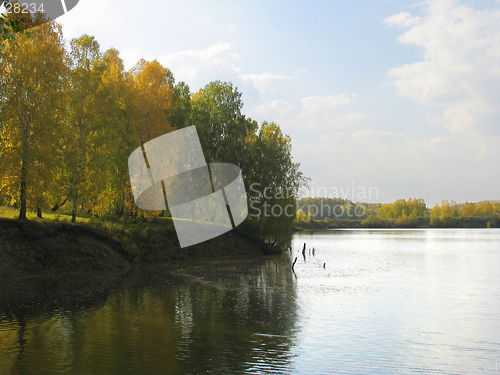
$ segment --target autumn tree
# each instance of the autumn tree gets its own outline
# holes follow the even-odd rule
[[[465,217],[469,217],[473,216],[474,211],[475,207],[474,203],[473,203],[466,201],[460,209],[459,214],[460,212],[460,215]]]
[[[134,105],[133,112],[133,119],[137,137],[136,146],[141,146],[148,141],[162,135],[174,130],[170,122],[171,115],[175,111],[174,88],[175,81],[172,72],[168,69],[164,67],[156,60],[150,62],[143,59],[141,59],[130,72],[133,83],[133,101]]]
[[[430,211],[431,218],[432,217],[439,217],[443,214],[447,214],[447,215],[451,216],[453,210],[456,206],[456,202],[451,202],[448,200],[442,200],[440,203],[435,205]]]
[[[125,71],[123,61],[116,49],[110,49],[104,53],[102,61],[103,65],[102,84],[102,107],[105,135],[102,152],[106,155],[105,173],[106,179],[101,179],[102,198],[98,210],[101,212],[112,205],[116,214],[123,214],[125,201],[127,201],[130,184],[127,161],[130,154],[137,146],[134,142],[134,132],[132,120],[133,113],[132,96],[132,81]]]
[[[408,200],[404,199],[399,199],[391,203],[383,204],[378,211],[377,215],[381,218],[390,219],[397,219],[401,217],[408,217],[412,219],[416,219],[418,217],[424,217],[428,216],[428,209],[424,200],[420,198],[416,199],[409,198]]]
[[[482,201],[480,202],[479,202],[475,205],[474,216],[479,217],[484,217],[489,216],[493,214],[493,208],[492,204],[488,201]]]
[[[102,78],[104,68],[98,42],[92,36],[84,35],[80,38],[71,40],[68,62],[71,68],[70,79],[68,130],[66,134],[67,164],[69,187],[68,194],[72,203],[72,222],[76,221],[78,207],[89,203],[92,199],[91,193],[92,187],[92,173],[96,173],[107,161],[106,157],[107,153],[101,153],[105,147],[104,140],[107,130],[104,126]]]
[[[169,69],[162,66],[157,60],[149,61],[141,59],[131,70],[128,74],[128,78],[130,82],[131,94],[131,117],[133,132],[131,135],[132,149],[139,147],[143,147],[145,143],[153,139],[175,130],[172,120],[178,104],[174,90],[175,80],[173,74]],[[127,209],[131,211],[134,215],[141,211],[141,217],[147,213],[143,210],[138,210],[133,202],[130,188],[127,192],[128,199],[126,203]],[[159,212],[153,212],[153,214],[163,214]]]
[[[54,189],[55,171],[58,166],[58,157],[57,142],[65,112],[63,89],[67,75],[67,71],[64,61],[64,48],[61,29],[55,22],[47,22],[33,29],[31,38],[19,38],[16,43],[3,43],[0,47],[1,51],[0,68],[0,145],[0,164],[1,194],[8,197],[8,203],[20,207],[19,219],[25,219],[28,207],[37,207],[41,216],[41,207],[47,204]],[[29,22],[36,22],[29,17],[24,21]]]
[[[299,221],[306,221],[307,217],[301,209],[300,208],[297,212],[296,216],[296,220]]]
[[[101,215],[110,211],[114,205],[114,212],[119,214],[123,213],[123,203],[129,183],[128,166],[127,160],[130,154],[136,147],[133,143],[132,113],[130,93],[130,82],[125,72],[123,62],[116,49],[110,49],[104,53],[101,59],[100,86],[96,94],[99,99],[98,103],[95,132],[92,147],[92,153],[89,157],[89,168],[87,172],[87,178],[90,186],[88,190],[90,198],[87,203],[89,209],[96,215]]]

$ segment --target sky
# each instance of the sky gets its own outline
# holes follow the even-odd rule
[[[95,36],[103,49],[117,48],[128,70],[140,59],[157,60],[172,71],[177,82],[185,81],[194,93],[213,80],[230,81],[242,94],[244,114],[259,122],[275,122],[292,138],[293,161],[301,163],[301,171],[310,179],[308,196],[334,196],[368,202],[389,202],[403,198],[423,198],[430,207],[444,199],[460,202],[500,199],[500,0],[463,1],[443,0],[414,1],[400,0],[274,1],[247,1],[81,0],[73,10],[59,18],[66,41],[84,34]]]

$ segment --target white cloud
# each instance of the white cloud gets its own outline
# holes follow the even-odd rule
[[[473,117],[467,109],[462,106],[455,106],[447,109],[444,113],[444,118],[449,121],[446,122],[449,130],[456,132],[465,132],[471,129],[471,127],[475,122]]]
[[[329,95],[325,97],[313,96],[306,97],[301,100],[302,105],[305,112],[313,113],[322,111],[329,112],[335,108],[341,106],[347,105],[351,103],[351,102],[348,96],[344,94],[336,96]]]
[[[233,51],[231,43],[227,42],[221,43],[210,44],[207,48],[199,50],[189,50],[181,51],[159,56],[155,56],[145,53],[141,50],[125,50],[122,54],[127,69],[129,69],[141,58],[148,60],[156,59],[164,66],[170,69],[173,73],[177,81],[186,81],[190,86],[195,87],[206,84],[204,77],[216,71],[231,71],[238,72],[241,70],[236,64],[240,59],[239,54]]]
[[[164,65],[172,69],[178,80],[192,80],[206,71],[215,68],[221,68],[225,69],[229,68],[234,71],[237,70],[236,63],[240,58],[239,54],[232,51],[232,46],[229,42],[222,43],[210,44],[210,46],[203,50],[193,50],[181,51],[159,57],[158,60]]]
[[[260,74],[241,74],[237,76],[245,83],[251,82],[255,89],[261,94],[269,92],[274,92],[274,90],[269,87],[277,81],[282,80],[290,80],[294,77],[290,76],[267,73],[262,73]]]
[[[359,130],[352,133],[351,138],[356,141],[363,143],[377,143],[386,139],[391,139],[404,135],[400,132],[396,132],[380,131],[373,129],[367,129],[363,130]]]
[[[342,116],[342,118],[348,123],[352,123],[364,121],[367,119],[367,115],[363,113],[347,113]]]
[[[289,127],[293,127],[301,129],[318,130],[327,130],[325,129],[338,130],[343,129],[350,125],[366,120],[367,116],[362,113],[347,113],[339,115],[312,114],[304,111],[295,115],[288,120],[284,120],[283,124]]]
[[[399,96],[410,98],[423,104],[443,106],[442,123],[445,129],[455,132],[468,132],[485,126],[488,116],[499,116],[498,103],[500,99],[500,10],[480,11],[466,5],[460,5],[452,0],[435,0],[426,2],[427,14],[422,20],[412,17],[407,13],[400,13],[385,20],[385,24],[411,27],[398,38],[402,43],[420,46],[424,49],[423,60],[391,69],[388,74],[397,90]]]
[[[258,115],[265,116],[271,120],[288,128],[319,130],[333,129],[338,130],[346,127],[367,120],[366,114],[354,112],[344,112],[339,108],[348,105],[352,102],[348,95],[342,94],[335,96],[331,95],[322,97],[318,96],[310,96],[302,98],[299,102],[293,103],[283,100],[275,100],[268,102],[264,100],[262,104],[257,106],[252,112]]]
[[[221,59],[221,53],[225,53],[227,52],[229,56],[236,60],[239,59],[239,54],[232,52],[230,52],[231,48],[231,44],[227,42],[221,43],[212,44],[207,48],[203,50],[193,50],[181,51],[166,55],[162,59],[169,61],[174,61],[185,58],[203,61],[205,62],[210,61],[218,63],[223,62],[223,59]]]
[[[276,87],[278,82],[293,79],[296,75],[307,72],[307,69],[298,70],[293,76],[282,75],[269,73],[253,74],[240,74],[238,77],[244,82],[251,82],[258,91],[260,95],[261,104],[256,106],[249,114],[252,116],[256,115],[278,123],[287,128],[318,130],[334,129],[339,130],[349,125],[364,121],[367,117],[364,113],[346,112],[338,109],[352,103],[352,99],[356,98],[356,94],[349,96],[345,94],[321,96],[307,96],[295,102],[279,99],[269,101],[265,99],[263,94],[272,93]]]
[[[257,106],[254,112],[258,114],[277,113],[281,117],[285,115],[288,112],[294,109],[296,105],[283,100],[275,100],[270,102],[265,102],[261,105]]]
[[[351,102],[349,96],[345,94],[335,96],[331,95],[322,97],[318,96],[312,96],[301,98],[302,111],[296,114],[292,118],[284,120],[287,125],[299,128],[319,130],[333,129],[338,130],[343,129],[346,127],[366,120],[367,116],[363,113],[347,112],[340,110],[340,107],[348,106]]]
[[[383,23],[389,26],[393,26],[397,25],[398,26],[407,27],[418,24],[420,19],[419,17],[412,17],[410,13],[406,12],[402,12],[400,13],[387,18]]]
[[[444,155],[448,147],[452,141],[453,140],[449,137],[436,137],[432,139],[428,142],[429,143],[424,145],[425,150],[429,150],[431,152],[436,155]],[[417,152],[416,148],[413,152],[413,154]]]
[[[309,69],[301,69],[297,71],[293,74],[297,75],[309,72]]]

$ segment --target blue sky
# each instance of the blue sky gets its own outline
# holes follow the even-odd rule
[[[302,171],[310,178],[313,196],[322,188],[321,194],[354,188],[361,201],[388,202],[399,198],[422,197],[431,206],[443,199],[475,201],[500,198],[500,130],[500,2],[493,0],[471,1],[433,0],[421,2],[381,0],[361,1],[183,1],[80,0],[78,6],[60,19],[66,40],[86,34],[95,36],[103,50],[113,47],[119,50],[127,68],[131,68],[140,58],[156,59],[173,71],[176,81],[185,80],[194,92],[215,79],[232,82],[243,95],[245,115],[259,121],[274,121],[292,138],[294,159],[302,164]],[[371,196],[361,196],[371,187]]]

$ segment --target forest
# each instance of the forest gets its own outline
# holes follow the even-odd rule
[[[241,92],[229,82],[215,81],[193,93],[185,82],[176,82],[173,73],[157,61],[139,60],[131,70],[126,71],[118,50],[111,48],[103,52],[94,36],[85,35],[71,40],[66,48],[61,26],[52,20],[30,29],[30,33],[0,42],[0,206],[13,208],[19,211],[18,219],[26,219],[29,212],[36,212],[41,219],[44,212],[63,212],[71,215],[71,221],[75,223],[82,214],[97,217],[117,215],[128,220],[146,220],[156,217],[169,217],[169,211],[145,211],[137,208],[132,195],[128,171],[128,157],[133,150],[154,138],[184,127],[195,125],[208,163],[220,162],[236,164],[242,169],[246,188],[257,182],[274,196],[272,204],[284,206],[295,203],[299,189],[306,181],[291,155],[291,138],[282,132],[278,124],[265,122],[259,124],[242,113],[243,104]],[[285,233],[291,232],[294,217],[248,217],[245,223],[246,231],[276,245]],[[254,198],[253,207],[266,203],[262,198]],[[278,191],[288,191],[287,197],[279,198]],[[22,22],[35,22],[28,18]]]
[[[391,203],[376,203],[354,202],[348,199],[336,198],[314,198],[306,197],[298,200],[297,205],[299,209],[297,213],[297,221],[302,222],[314,220],[358,220],[363,227],[416,227],[420,225],[435,227],[457,227],[481,225],[477,219],[484,218],[486,226],[493,227],[499,227],[500,201],[487,201],[458,203],[452,200],[443,200],[432,208],[427,207],[424,199],[420,198],[398,199]]]

